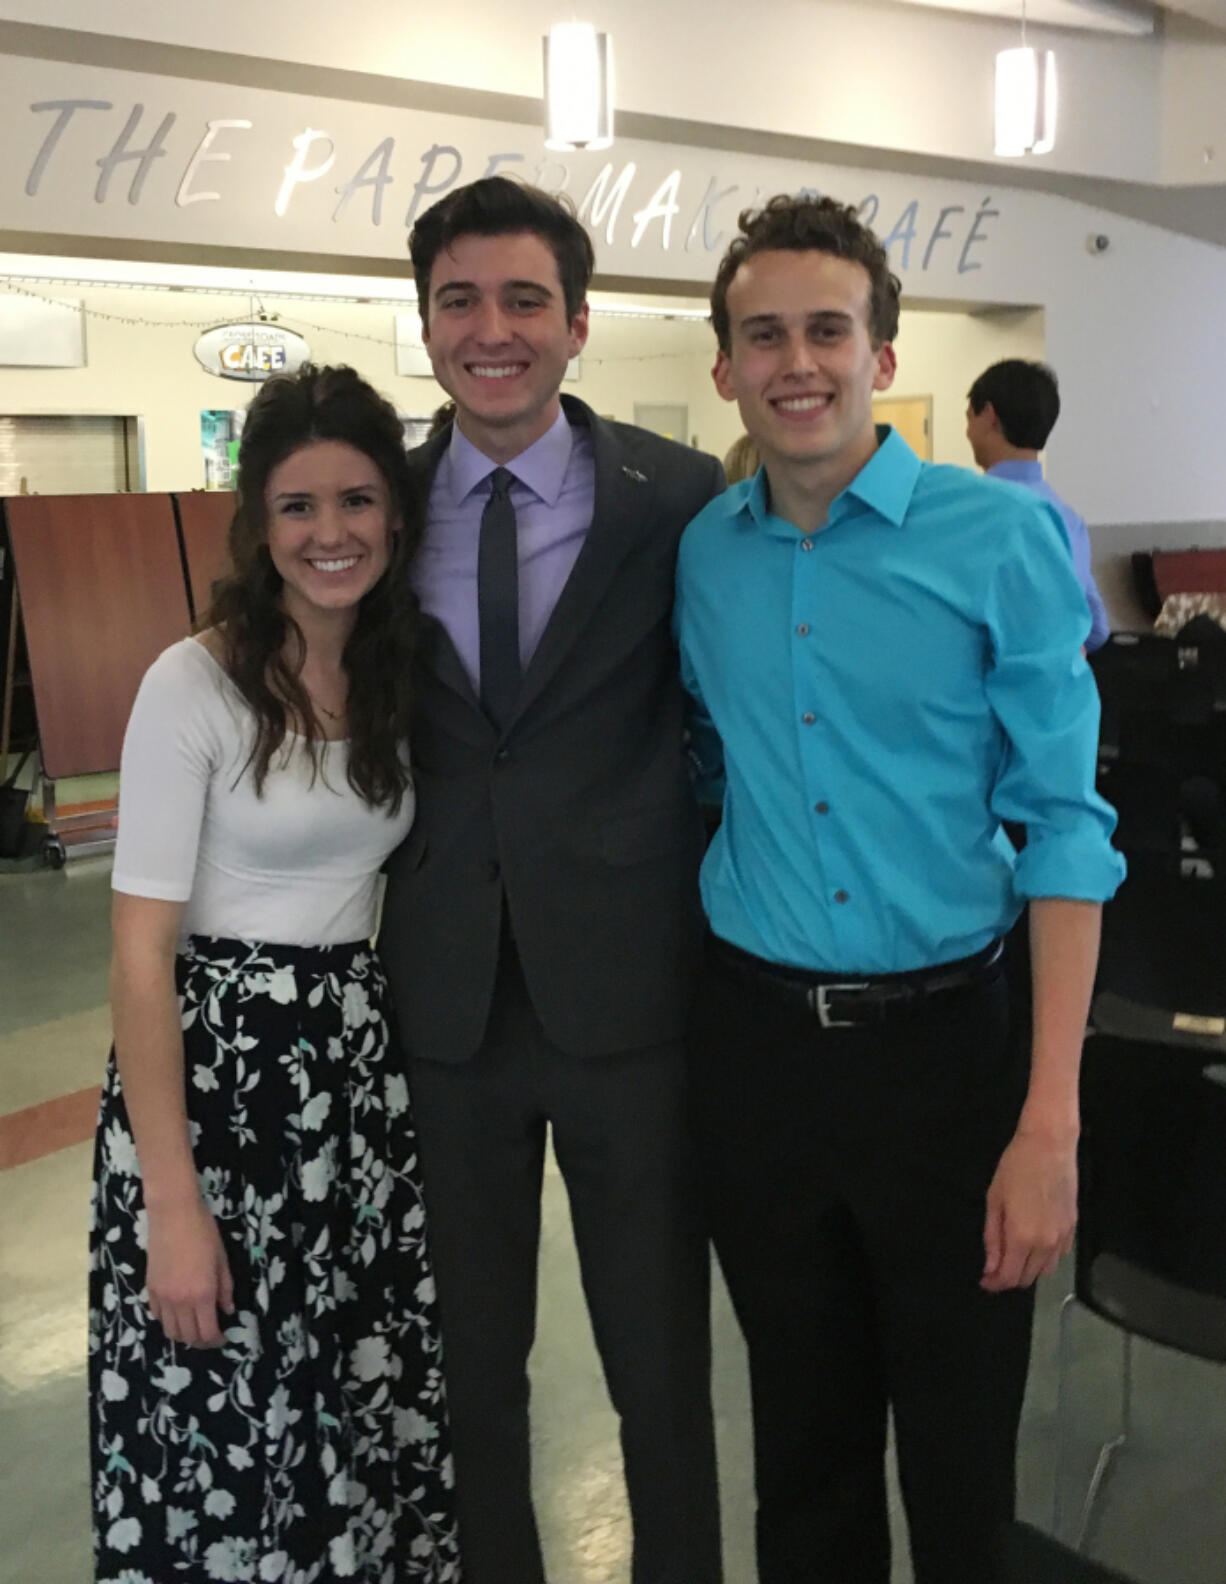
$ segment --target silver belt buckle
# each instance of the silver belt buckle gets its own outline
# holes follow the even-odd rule
[[[811,1010],[816,1014],[820,1025],[823,1029],[844,1028],[858,1026],[854,1020],[836,1018],[832,1015],[828,998],[832,994],[863,991],[869,987],[867,981],[815,985],[807,993]]]

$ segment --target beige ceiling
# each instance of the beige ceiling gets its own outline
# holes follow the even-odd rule
[[[1056,26],[1134,35],[1148,35],[1154,31],[1156,13],[1159,8],[1145,0],[1025,0],[1027,20],[1045,27]],[[974,13],[997,20],[1020,22],[1023,0],[898,0],[898,3]]]
[[[1208,24],[1216,30],[1226,32],[1226,0],[1166,0],[1163,9],[1192,16]]]
[[[1226,0],[1167,0],[1152,4],[1147,0],[1026,0],[1027,19],[1044,26],[1059,26],[1132,35],[1152,33],[1163,12],[1171,12],[1193,17],[1217,31],[1226,32]],[[973,13],[999,20],[1020,21],[1023,0],[897,0],[897,3]]]

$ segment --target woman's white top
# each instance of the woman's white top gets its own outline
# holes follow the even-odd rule
[[[386,857],[408,832],[416,809],[411,789],[395,818],[366,804],[347,782],[347,742],[319,744],[319,769],[312,780],[311,758],[302,739],[288,734],[258,797],[248,762],[255,736],[254,715],[222,667],[198,641],[188,638],[164,651],[145,674],[128,723],[121,762],[118,836],[112,883],[117,892],[186,904],[182,933],[291,945],[325,945],[368,939],[375,928],[379,871]]]

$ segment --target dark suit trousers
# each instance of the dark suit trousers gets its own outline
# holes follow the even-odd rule
[[[749,1350],[754,1421],[759,1584],[889,1584],[890,1552],[884,1467],[888,1407],[892,1410],[916,1584],[982,1584],[992,1576],[997,1530],[1013,1516],[1016,1437],[1028,1364],[1033,1297],[1028,1291],[989,1296],[981,1290],[986,1189],[1017,1121],[1026,1077],[1008,1037],[1004,977],[942,993],[874,1028],[822,1030],[813,1014],[726,972],[710,957],[692,1025],[690,1088],[713,1238]]]
[[[721,1577],[718,1502],[710,1396],[709,1255],[702,1224],[684,1101],[684,1050],[677,1044],[590,1060],[572,1057],[550,1044],[532,1010],[514,949],[505,937],[487,1036],[476,1057],[459,1065],[411,1059],[410,1077],[421,1151],[449,1395],[465,1584],[541,1584],[543,1569],[531,1499],[527,1361],[534,1337],[542,1176],[547,1123],[568,1194],[586,1299],[611,1399],[618,1414],[634,1536],[633,1584],[717,1584]]]

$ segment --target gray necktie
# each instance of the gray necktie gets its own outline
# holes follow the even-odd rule
[[[501,728],[508,721],[518,693],[521,676],[519,641],[517,530],[515,511],[509,493],[514,475],[500,466],[491,476],[491,494],[482,514],[478,557],[478,599],[481,703],[494,724]]]

